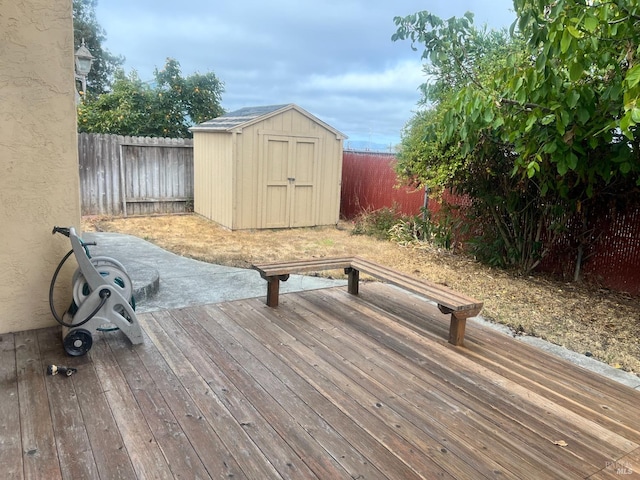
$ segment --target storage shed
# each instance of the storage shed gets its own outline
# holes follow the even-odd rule
[[[346,136],[296,105],[295,104],[243,108],[192,127],[194,138],[194,211],[230,229],[277,228],[303,227],[336,224],[339,218],[343,142]]]

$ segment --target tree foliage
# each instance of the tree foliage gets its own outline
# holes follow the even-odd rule
[[[86,46],[94,57],[92,67],[87,79],[87,89],[90,95],[98,95],[107,91],[110,87],[115,72],[124,62],[124,57],[111,54],[107,49],[102,46],[106,39],[106,32],[98,23],[95,11],[98,0],[73,0],[73,11],[74,43],[75,49],[79,48],[84,40]]]
[[[640,36],[640,11],[636,0],[557,0],[551,4],[536,0],[514,0],[518,18],[510,34],[480,30],[473,25],[473,14],[444,21],[426,11],[395,19],[397,31],[392,40],[409,39],[414,49],[421,44],[431,82],[423,88],[425,104],[431,106],[432,113],[418,113],[406,128],[398,169],[408,176],[433,187],[446,185],[473,196],[478,213],[485,221],[483,246],[501,252],[495,262],[515,265],[525,271],[534,268],[545,253],[554,233],[563,227],[573,212],[585,213],[590,206],[626,195],[639,184],[640,162],[637,126],[640,121],[640,66],[637,59]]]
[[[78,119],[79,131],[93,133],[107,133],[123,135],[171,137],[178,138],[191,136],[189,129],[193,125],[221,115],[224,111],[221,106],[221,97],[224,87],[213,72],[202,74],[197,73],[184,77],[176,60],[168,58],[162,70],[155,70],[153,86],[140,80],[135,70],[127,75],[121,70],[117,71],[111,91],[101,95],[94,100],[81,104],[78,109]]]

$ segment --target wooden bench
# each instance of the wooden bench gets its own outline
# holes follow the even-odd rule
[[[451,315],[449,338],[450,343],[457,346],[463,346],[466,323],[467,318],[478,315],[484,303],[458,293],[446,287],[423,280],[393,269],[359,257],[339,257],[252,265],[267,282],[267,305],[271,307],[277,307],[279,296],[279,282],[288,280],[290,274],[297,274],[315,271],[341,269],[348,275],[348,293],[358,295],[360,272],[424,297],[436,303],[442,313]]]

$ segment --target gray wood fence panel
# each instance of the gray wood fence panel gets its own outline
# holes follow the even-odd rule
[[[118,136],[89,134],[80,134],[78,139],[79,147],[79,168],[82,210],[82,215],[118,215],[122,213],[119,183],[120,174]]]
[[[171,139],[92,134],[79,134],[79,142],[80,184],[83,215],[140,215],[166,213],[180,213],[192,210],[193,192],[193,143],[191,139]]]

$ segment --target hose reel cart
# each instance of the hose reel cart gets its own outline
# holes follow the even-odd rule
[[[75,356],[85,355],[90,349],[93,342],[93,335],[98,332],[120,330],[128,337],[132,344],[139,344],[143,342],[143,335],[135,314],[135,303],[133,299],[133,284],[123,265],[115,259],[105,256],[90,256],[88,247],[96,243],[85,243],[77,234],[73,227],[54,227],[52,234],[61,233],[69,238],[72,248],[61,261],[56,270],[51,281],[49,296],[49,301],[52,314],[62,326],[63,345],[68,355]],[[61,318],[55,310],[53,298],[54,286],[60,270],[71,254],[75,255],[78,266],[72,278],[72,286],[73,298],[70,306]]]

